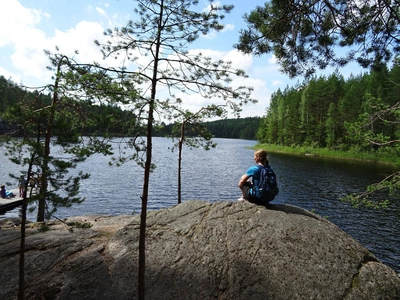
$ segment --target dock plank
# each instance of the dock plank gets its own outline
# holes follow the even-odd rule
[[[23,201],[23,198],[19,197],[19,190],[17,189],[12,189],[8,191],[10,191],[17,196],[10,198],[1,198],[0,196],[0,214],[2,214],[17,207],[22,205]]]

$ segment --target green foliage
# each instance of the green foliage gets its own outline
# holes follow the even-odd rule
[[[358,62],[360,66],[365,67],[371,66],[378,68],[384,63],[389,61],[400,51],[399,27],[400,29],[399,6],[397,1],[358,1],[354,0],[342,1],[335,1],[325,0],[312,2],[297,0],[291,1],[273,0],[265,3],[263,7],[259,6],[245,16],[249,28],[240,31],[240,38],[235,47],[243,52],[258,54],[273,53],[280,62],[283,71],[292,77],[303,74],[307,77],[315,73],[317,68],[324,69],[329,66],[341,67],[352,61]]]
[[[55,122],[58,123],[53,134],[58,140],[60,144],[72,139],[71,133],[73,132],[75,139],[82,135],[87,136],[118,137],[122,136],[136,134],[143,131],[142,127],[138,126],[135,116],[128,110],[123,110],[118,106],[110,102],[99,102],[99,96],[97,101],[83,101],[79,102],[79,107],[68,99],[63,99],[66,108],[61,114],[56,117]],[[23,116],[17,120],[23,121],[25,117],[24,107],[20,105],[22,100],[33,105],[37,109],[50,105],[51,101],[51,93],[44,94],[43,91],[31,91],[25,87],[16,84],[0,75],[0,104],[3,108],[0,112],[0,134],[21,137],[25,134],[21,130],[15,118]],[[85,120],[85,124],[80,124],[76,119],[74,123],[68,123],[72,120],[67,114],[73,114],[78,108]],[[70,128],[74,130],[69,131],[56,128]],[[86,73],[85,78],[89,78]]]
[[[262,119],[258,134],[258,139],[260,143],[274,144],[305,153],[311,153],[324,155],[321,150],[326,149],[348,156],[370,159],[390,161],[399,165],[400,149],[400,95],[392,92],[400,87],[399,66],[397,62],[390,71],[385,69],[356,77],[352,77],[346,81],[338,74],[334,74],[328,77],[313,78],[300,87],[279,91],[272,95],[270,106],[265,117]],[[385,205],[386,201],[379,204],[372,200],[375,193],[385,191],[389,197],[393,196],[395,190],[399,189],[399,176],[388,176],[388,180],[369,186],[367,192],[361,195],[350,195],[345,198],[353,204],[357,203],[369,206],[380,205]]]
[[[271,96],[271,101],[266,116],[262,119],[258,134],[258,140],[262,143],[276,144],[286,146],[294,145],[336,149],[350,149],[356,146],[365,151],[382,151],[384,144],[391,147],[385,147],[386,152],[396,150],[394,141],[399,140],[399,104],[389,106],[394,102],[393,95],[389,95],[386,91],[394,87],[399,87],[397,83],[381,77],[380,82],[373,81],[375,72],[358,77],[345,81],[340,75],[334,74],[328,77],[314,78],[305,83],[303,87],[288,88],[282,92],[280,90]],[[395,65],[388,75],[398,71],[399,66]],[[351,102],[349,95],[356,98]],[[397,95],[397,101],[400,101],[400,95]]]
[[[87,229],[92,227],[94,225],[89,222],[68,222],[67,225],[71,227],[83,229]]]
[[[256,136],[259,126],[261,118],[257,117],[252,118],[232,119],[228,119],[220,120],[209,122],[204,123],[205,127],[216,137],[221,138],[237,138],[242,139],[255,140]]]
[[[43,233],[49,231],[50,228],[49,227],[47,223],[45,222],[41,222],[39,228],[38,226],[38,231]]]
[[[342,160],[356,160],[361,161],[376,162],[379,158],[379,162],[390,165],[400,165],[400,157],[396,156],[392,156],[391,154],[386,152],[382,153],[378,156],[375,152],[362,152],[358,149],[345,150],[345,151],[326,148],[318,148],[310,146],[301,146],[297,145],[285,146],[273,144],[262,144],[258,145],[269,152],[282,153],[304,156],[304,155],[325,157],[336,158]]]
[[[209,131],[212,135],[212,137],[219,138],[242,139],[253,140],[257,140],[257,133],[259,129],[260,121],[263,120],[259,117],[248,117],[250,118],[227,119],[218,120],[214,121],[207,121],[202,123]],[[179,124],[172,124],[163,124],[157,127],[154,132],[154,136],[160,136],[165,137],[169,136],[176,137],[180,135],[173,133],[173,128]],[[196,130],[188,129],[186,135],[186,136],[191,137],[196,135]]]

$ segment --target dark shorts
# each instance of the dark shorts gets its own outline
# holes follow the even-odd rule
[[[266,202],[262,201],[258,198],[254,197],[250,194],[250,190],[252,189],[252,183],[248,182],[246,182],[243,186],[242,188],[243,196],[245,199],[252,203],[259,204],[267,204]]]
[[[251,195],[250,192],[253,186],[251,182],[247,182],[243,185],[242,189],[243,193],[243,197],[250,202],[254,203],[258,202],[256,198]]]
[[[247,200],[249,200],[250,194],[250,192],[252,185],[251,183],[247,181],[243,186],[242,189],[243,193],[243,197]]]

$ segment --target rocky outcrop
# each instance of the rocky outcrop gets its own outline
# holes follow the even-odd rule
[[[212,204],[202,201],[188,201],[172,208],[149,212],[147,220],[146,253],[146,299],[247,299],[400,299],[400,279],[394,271],[380,262],[366,249],[332,223],[316,215],[297,207],[286,205],[257,206],[247,202],[221,202]],[[35,223],[29,224],[27,231],[26,260],[26,299],[137,299],[139,222],[140,216],[131,216],[89,216],[67,219],[68,224],[92,224],[92,228],[75,228],[72,232],[59,222],[49,223],[49,231],[40,233]],[[14,220],[1,223],[0,237],[0,299],[16,299],[18,285],[19,227]]]

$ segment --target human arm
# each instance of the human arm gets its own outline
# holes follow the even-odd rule
[[[241,178],[238,184],[239,188],[242,188],[245,183],[250,179],[250,176],[246,174],[244,174]]]

